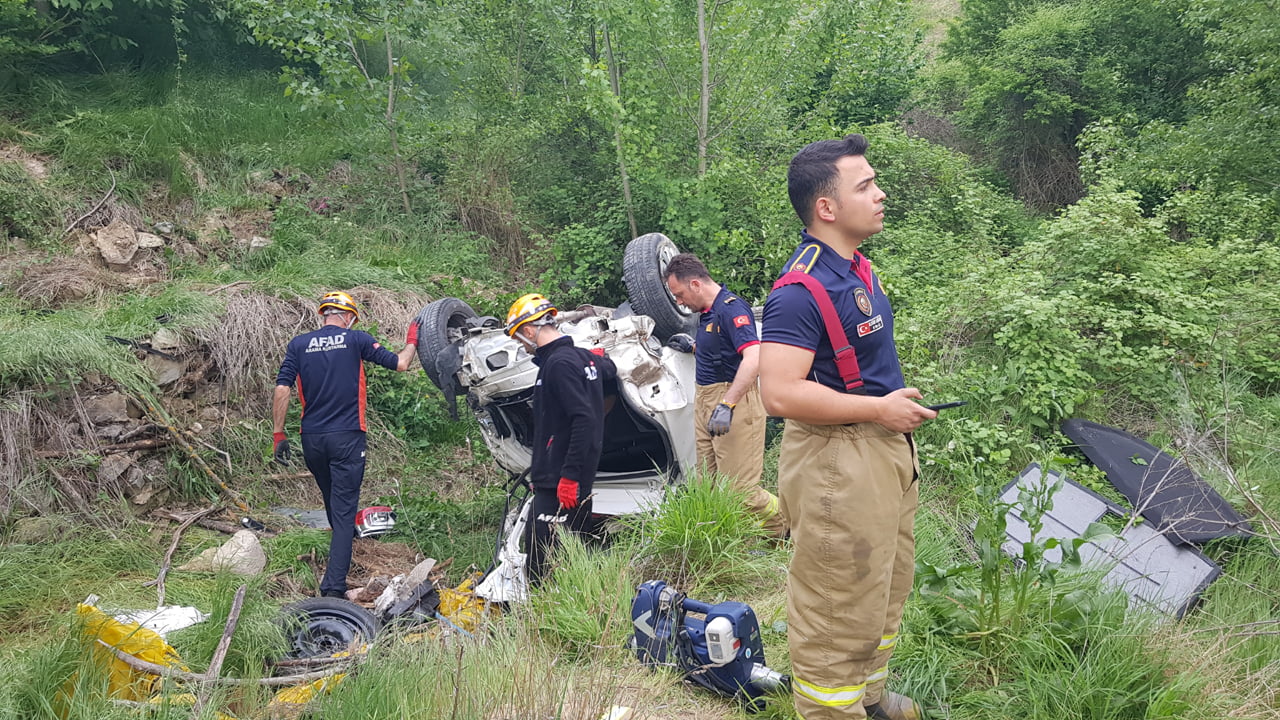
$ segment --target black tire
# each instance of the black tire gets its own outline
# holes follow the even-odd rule
[[[319,597],[306,599],[283,608],[285,632],[289,643],[286,658],[295,659],[325,657],[363,643],[371,643],[381,628],[381,624],[374,615],[362,607],[344,599],[329,597]]]
[[[623,261],[623,278],[633,313],[647,315],[655,321],[654,335],[663,343],[676,333],[693,333],[697,322],[697,313],[678,304],[666,285],[664,274],[668,261],[680,251],[670,239],[660,233],[650,233],[633,239],[626,248]]]
[[[428,304],[419,313],[417,317],[420,323],[417,350],[418,359],[428,376],[438,388],[444,389],[437,363],[437,356],[465,336],[466,320],[477,317],[477,313],[465,302],[457,298],[447,297]]]

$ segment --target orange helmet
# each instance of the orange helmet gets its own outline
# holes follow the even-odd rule
[[[359,317],[359,310],[354,300],[346,293],[337,291],[327,293],[321,297],[318,312],[322,315],[326,314],[326,310],[330,309],[348,312],[354,314],[357,320]]]
[[[548,315],[555,316],[558,312],[557,308],[544,296],[538,293],[529,293],[516,300],[510,307],[507,316],[504,332],[509,336],[514,336],[517,330],[523,325]]]

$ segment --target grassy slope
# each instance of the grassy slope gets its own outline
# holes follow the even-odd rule
[[[256,256],[229,250],[217,263],[174,263],[166,288],[103,295],[58,308],[50,315],[0,315],[0,329],[45,333],[66,325],[74,349],[104,329],[127,336],[150,332],[155,314],[171,312],[191,327],[206,325],[222,310],[200,299],[204,288],[247,279],[266,296],[310,295],[319,286],[368,284],[392,290],[464,295],[492,305],[492,293],[473,293],[458,277],[500,282],[485,269],[483,244],[459,231],[422,194],[424,213],[407,219],[375,199],[389,195],[376,162],[377,134],[301,116],[281,99],[271,78],[225,79],[188,76],[180,89],[152,88],[146,77],[107,78],[110,94],[98,87],[2,133],[50,160],[54,173],[43,190],[60,210],[39,252],[61,252],[55,230],[96,201],[107,181],[99,167],[112,161],[124,200],[148,220],[188,220],[192,240],[205,213],[270,213],[273,249]],[[689,540],[678,528],[703,524],[702,512],[723,513],[733,508],[733,498],[704,498],[701,507],[686,508],[612,552],[568,556],[561,585],[500,624],[488,644],[445,645],[434,642],[380,647],[371,666],[330,699],[325,717],[492,717],[495,700],[525,715],[594,718],[610,703],[635,705],[644,717],[729,717],[733,707],[682,686],[672,677],[641,672],[625,650],[626,604],[635,583],[649,577],[688,578],[690,590],[707,599],[749,600],[762,620],[770,665],[786,670],[782,581],[786,549],[758,545],[744,528]],[[953,633],[941,624],[933,608],[913,595],[894,682],[956,718],[1273,717],[1277,644],[1272,637],[1222,627],[1272,617],[1280,589],[1266,545],[1218,549],[1228,571],[1189,622],[1157,628],[1118,623],[1105,613],[1064,637],[1047,590],[1039,589],[1023,619],[1025,631],[993,643]],[[0,715],[49,716],[39,705],[76,666],[66,613],[72,603],[93,591],[115,606],[145,606],[153,596],[141,583],[153,576],[168,533],[125,522],[122,530],[86,531],[63,543],[0,549],[0,586],[25,590],[5,593],[0,612],[6,643],[3,674],[21,679],[0,692]],[[477,555],[488,536],[479,521],[494,514],[491,496],[458,518],[431,496],[444,472],[455,484],[443,494],[454,500],[471,498],[484,457],[433,452],[386,485],[421,491],[422,525],[410,524],[410,536],[439,558],[457,523],[469,526]],[[926,466],[918,557],[935,565],[964,561],[971,554],[967,526],[978,505],[955,468]],[[1230,430],[1233,444],[1255,452],[1237,468],[1244,486],[1259,485],[1265,507],[1280,499],[1269,421],[1245,419]],[[258,585],[250,595],[250,618],[227,672],[251,672],[276,641],[268,620],[280,600]],[[228,579],[173,575],[169,600],[209,608],[224,604],[235,584]],[[204,628],[174,640],[193,667],[207,662],[220,621],[216,617]],[[238,442],[237,462],[262,473],[263,419],[257,418]],[[278,170],[291,184],[305,174],[313,183],[276,200],[263,190],[260,174]],[[317,540],[288,534],[267,546],[277,568]],[[70,717],[125,716],[89,693],[92,676]],[[84,354],[61,361],[117,373],[127,354]],[[220,540],[211,534],[190,532],[178,553],[180,561]],[[308,212],[305,201],[320,194],[344,209],[335,217]],[[18,375],[32,364],[18,354],[0,356],[6,378]],[[789,703],[784,697],[767,714],[785,718]],[[276,491],[266,486],[249,492],[264,502]],[[922,434],[924,453],[946,454]],[[260,707],[264,697],[240,699],[240,707]]]

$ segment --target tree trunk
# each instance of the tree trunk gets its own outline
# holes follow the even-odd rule
[[[388,94],[385,120],[389,133],[393,159],[393,165],[396,173],[404,211],[410,215],[412,211],[408,194],[402,157],[399,148],[397,126],[394,115],[395,103],[395,68],[389,31],[384,30],[384,38],[386,50],[388,81]]]
[[[697,9],[698,39],[701,58],[701,75],[699,91],[699,112],[697,122],[697,144],[698,164],[697,173],[700,178],[706,174],[708,145],[710,86],[709,59],[709,45],[707,36],[705,0],[697,0]]]
[[[623,141],[621,133],[621,118],[615,113],[614,132],[617,160],[619,168],[626,211],[632,238],[637,237],[638,233],[625,157]],[[604,26],[604,40],[612,93],[621,103],[619,71],[612,50],[608,26]]]

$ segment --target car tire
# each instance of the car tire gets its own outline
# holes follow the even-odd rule
[[[345,599],[330,597],[307,598],[283,608],[285,632],[289,644],[286,657],[290,659],[325,657],[365,643],[371,643],[381,628],[381,624],[374,615],[364,608]]]
[[[623,279],[627,289],[628,300],[634,313],[647,315],[655,321],[654,336],[663,343],[676,333],[692,333],[697,324],[697,313],[678,304],[666,285],[664,274],[667,264],[679,251],[673,242],[662,233],[651,233],[634,238],[626,248],[623,261]]]
[[[466,321],[477,317],[477,313],[465,302],[456,298],[446,297],[428,304],[419,313],[417,318],[420,323],[417,350],[418,359],[427,375],[435,385],[443,390],[442,380],[437,364],[437,358],[444,351],[451,350],[453,345],[465,335]]]

